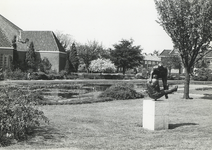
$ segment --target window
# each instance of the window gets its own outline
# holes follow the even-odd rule
[[[4,67],[3,66],[3,54],[0,54],[0,68]]]
[[[4,56],[4,68],[8,67],[7,66],[7,61],[8,63],[7,56]]]

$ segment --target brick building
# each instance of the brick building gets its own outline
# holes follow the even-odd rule
[[[64,69],[66,60],[66,53],[64,49],[55,35],[52,31],[24,31],[11,22],[1,15],[0,16],[0,69],[3,68],[9,67],[11,62],[10,60],[13,59],[14,54],[14,50],[12,44],[12,40],[16,35],[17,37],[17,43],[16,41],[19,61],[23,62],[25,59],[25,55],[28,49],[28,45],[31,41],[33,42],[37,61],[41,60],[45,57],[48,59],[52,66],[51,70],[54,70],[58,72]]]

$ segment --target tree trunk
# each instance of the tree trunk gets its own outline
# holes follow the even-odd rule
[[[126,69],[127,68],[123,67],[123,75],[125,75]]]
[[[188,68],[185,68],[185,76],[184,89],[184,93],[183,98],[186,99],[190,99],[189,95],[189,91],[190,77],[190,72]]]

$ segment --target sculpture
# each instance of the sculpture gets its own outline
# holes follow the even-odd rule
[[[158,67],[153,67],[153,69],[150,74],[150,78],[147,83],[147,90],[149,97],[155,100],[159,99],[160,98],[165,95],[166,99],[168,98],[168,94],[172,93],[176,91],[177,91],[178,87],[176,86],[173,88],[169,90],[168,88],[167,81],[167,72],[168,74],[167,68],[166,68],[161,65],[156,66]],[[158,78],[162,78],[163,86],[164,87],[163,90],[160,90],[159,82]]]
[[[167,77],[168,73],[168,69],[162,65],[160,64],[157,66],[155,66],[153,67],[151,72],[150,73],[150,82],[152,80],[153,76],[153,75],[157,75],[158,80],[160,78],[161,78],[163,83],[163,86],[164,90],[168,90]],[[165,96],[166,100],[168,97],[168,96],[166,93]]]

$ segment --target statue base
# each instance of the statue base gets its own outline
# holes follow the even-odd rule
[[[169,103],[167,99],[166,101],[160,100],[156,101],[152,100],[143,100],[143,128],[150,130],[164,130],[168,129],[168,121],[169,107]]]

